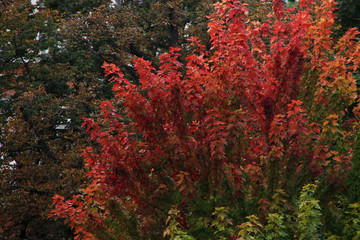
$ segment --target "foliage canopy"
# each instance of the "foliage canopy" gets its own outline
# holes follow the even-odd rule
[[[170,52],[160,55],[158,69],[142,58],[134,59],[134,65],[139,78],[139,86],[127,80],[116,65],[105,62],[103,66],[112,83],[116,101],[104,101],[101,106],[102,120],[98,122],[86,117],[84,125],[93,140],[101,145],[100,152],[88,146],[83,153],[91,182],[81,193],[68,200],[58,195],[54,197],[55,210],[52,215],[66,220],[74,228],[78,238],[89,239],[157,239],[163,236],[178,239],[308,239],[310,232],[313,239],[351,234],[341,219],[347,218],[346,207],[354,208],[344,192],[347,174],[352,165],[357,165],[359,156],[352,154],[357,142],[358,123],[357,90],[354,75],[360,65],[360,45],[356,37],[359,32],[355,29],[349,29],[344,36],[337,40],[332,37],[335,3],[330,0],[318,4],[313,1],[301,1],[297,7],[285,9],[282,1],[273,1],[273,12],[268,15],[266,21],[248,21],[248,8],[238,1],[224,0],[216,5],[208,26],[212,45],[208,50],[195,36],[189,39],[195,51],[186,57],[187,65],[180,63],[180,48],[171,47]],[[354,218],[349,218],[352,225],[356,225]]]

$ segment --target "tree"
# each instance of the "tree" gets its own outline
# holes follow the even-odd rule
[[[1,130],[0,183],[0,236],[4,239],[58,239],[72,236],[71,230],[66,224],[45,218],[48,214],[52,203],[51,198],[56,192],[61,192],[65,195],[70,196],[78,192],[79,186],[84,183],[83,161],[80,155],[80,149],[87,140],[86,135],[80,127],[80,116],[89,115],[97,109],[93,107],[88,110],[94,100],[94,95],[85,84],[71,84],[75,74],[72,67],[64,61],[63,40],[60,35],[60,28],[62,24],[62,18],[54,11],[46,9],[39,9],[28,1],[9,1],[0,5],[1,18],[0,25],[1,36],[0,73],[1,88],[0,123]]]
[[[104,62],[106,75],[111,76],[116,102],[105,101],[102,105],[102,122],[86,118],[84,125],[94,141],[101,145],[100,152],[90,147],[84,150],[85,163],[92,183],[79,194],[68,200],[58,195],[54,197],[55,209],[52,215],[66,220],[74,228],[78,238],[91,239],[150,239],[161,238],[162,232],[170,237],[181,236],[186,239],[241,238],[242,234],[257,234],[270,239],[281,236],[293,239],[305,229],[310,218],[330,224],[323,226],[318,221],[311,224],[315,233],[320,228],[324,235],[341,234],[343,230],[337,228],[329,220],[335,217],[330,208],[336,209],[335,213],[343,211],[334,204],[343,198],[344,180],[351,165],[359,114],[358,107],[349,109],[357,100],[356,84],[353,75],[360,63],[360,46],[356,39],[358,31],[352,28],[337,41],[332,38],[335,5],[332,1],[323,1],[320,6],[312,1],[300,1],[299,6],[285,10],[282,1],[273,1],[273,12],[265,22],[247,21],[247,8],[237,1],[225,0],[218,4],[209,24],[211,43],[210,52],[195,36],[190,39],[196,50],[186,57],[188,63],[184,67],[179,60],[180,48],[170,48],[170,52],[160,55],[158,70],[141,57],[134,61],[140,84],[136,85],[127,80],[116,65]]]

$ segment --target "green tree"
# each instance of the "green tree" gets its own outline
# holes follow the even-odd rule
[[[85,85],[73,84],[75,74],[72,67],[65,61],[66,57],[63,47],[63,40],[60,34],[60,29],[64,20],[55,12],[47,9],[38,9],[28,1],[8,1],[0,6],[0,26],[1,36],[0,73],[1,103],[0,107],[1,145],[0,173],[1,177],[0,192],[0,212],[0,234],[1,238],[16,239],[55,239],[64,238],[72,235],[71,229],[65,224],[46,218],[51,205],[51,198],[55,192],[62,192],[66,195],[70,196],[77,192],[80,185],[84,183],[83,161],[80,155],[82,145],[86,140],[86,135],[80,127],[81,121],[80,116],[89,115],[94,111],[94,107],[90,107],[95,95]]]

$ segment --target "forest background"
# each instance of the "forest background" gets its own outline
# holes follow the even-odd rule
[[[162,165],[152,162],[134,174],[139,180],[127,185],[131,190],[123,191],[115,188],[125,187],[115,179],[127,180],[120,166],[111,166],[117,174],[106,176],[106,189],[93,186],[95,177],[89,178],[89,159],[112,154],[104,151],[104,144],[98,141],[99,132],[91,130],[94,125],[82,126],[85,118],[101,124],[100,128],[108,130],[112,125],[105,122],[109,101],[114,103],[122,123],[128,124],[139,121],[135,115],[124,118],[130,112],[114,90],[119,77],[116,64],[132,86],[144,86],[144,77],[132,60],[139,58],[151,62],[155,69],[164,69],[164,61],[175,62],[172,55],[159,60],[159,56],[172,49],[177,65],[195,69],[188,62],[204,67],[208,64],[228,66],[230,71],[232,58],[224,53],[223,59],[216,55],[215,38],[208,29],[209,19],[233,18],[215,11],[214,0],[195,1],[181,0],[145,1],[69,1],[41,0],[34,5],[29,1],[6,0],[0,2],[0,114],[0,143],[1,149],[0,168],[0,237],[4,239],[63,239],[82,238],[117,239],[121,237],[131,239],[181,238],[186,239],[229,239],[234,237],[248,239],[310,239],[301,235],[302,229],[312,229],[312,239],[351,239],[360,235],[359,210],[360,193],[359,150],[357,133],[358,121],[356,113],[357,99],[347,100],[343,98],[358,91],[359,72],[347,70],[356,82],[356,90],[349,88],[328,100],[331,104],[325,106],[334,112],[310,111],[312,106],[295,102],[291,106],[299,115],[296,131],[310,131],[310,122],[319,124],[322,134],[310,134],[312,139],[323,138],[324,162],[312,168],[322,168],[314,176],[300,175],[293,190],[283,184],[289,177],[281,180],[271,177],[281,172],[272,161],[280,149],[263,147],[289,143],[289,139],[260,140],[255,144],[242,142],[243,146],[253,147],[262,158],[268,158],[266,164],[226,165],[226,173],[218,174],[216,169],[225,169],[217,159],[229,158],[236,153],[245,151],[236,144],[231,145],[230,140],[239,143],[245,136],[232,136],[224,131],[244,133],[223,119],[231,119],[230,110],[216,112],[211,107],[211,101],[221,104],[209,96],[225,97],[218,90],[206,93],[209,102],[202,107],[210,117],[203,116],[204,128],[213,135],[202,138],[215,143],[202,151],[209,151],[214,165],[196,166],[171,166],[177,171],[161,172]],[[358,41],[354,32],[353,38],[341,38],[349,28],[360,27],[360,2],[343,0],[337,6],[338,19],[332,24],[332,14],[328,18],[330,46],[324,46],[328,63],[335,59],[338,40],[355,52]],[[291,22],[289,18],[285,18],[273,2],[260,1],[239,1],[247,4],[248,14],[241,12],[252,23],[260,24],[284,18],[284,23]],[[290,122],[290,103],[288,98],[282,102],[286,111],[275,110],[279,126],[281,121]],[[179,150],[169,149],[156,152],[182,159],[180,152],[187,143],[179,140],[178,144],[183,143]],[[285,9],[302,9],[297,2],[290,2],[284,5]],[[257,131],[270,131],[275,125],[266,125],[266,118]],[[158,129],[140,125],[140,131],[157,133]],[[156,184],[149,186],[144,183],[149,180],[144,176],[156,176]],[[183,116],[179,112],[169,110],[173,117],[170,123]],[[321,70],[306,72],[314,78],[321,78]],[[183,107],[170,98],[167,103],[170,109],[172,103],[179,111]],[[239,108],[231,111],[247,125]],[[307,68],[298,68],[296,60],[287,67],[294,67],[293,73]],[[208,171],[204,177],[195,174],[197,168]],[[234,89],[226,82],[218,82],[225,89]],[[297,140],[310,152],[309,142]],[[184,67],[173,71],[188,76]],[[163,146],[166,138],[151,140]],[[233,98],[233,105],[240,106],[245,103]],[[257,101],[265,109],[269,108],[262,99]],[[195,53],[204,59],[187,58]],[[351,58],[346,64],[349,68],[354,65]],[[143,95],[151,89],[144,88],[139,92]],[[89,156],[89,146],[97,157]],[[251,153],[240,158],[255,158]],[[227,147],[219,145],[226,138]],[[151,196],[141,191],[157,192]],[[256,138],[256,132],[246,133]],[[187,121],[196,117],[187,115]],[[332,7],[322,10],[332,12]],[[188,137],[200,137],[191,133]],[[84,208],[78,208],[85,201]],[[327,42],[319,41],[318,46]],[[139,142],[146,143],[150,138]],[[286,174],[299,174],[295,171]]]

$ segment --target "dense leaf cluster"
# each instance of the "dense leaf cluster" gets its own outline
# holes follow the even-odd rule
[[[194,1],[188,0],[63,1],[39,0],[35,5],[28,0],[0,0],[0,238],[5,239],[168,239],[352,239],[360,236],[359,217],[359,156],[357,79],[360,54],[357,30],[349,27],[358,26],[356,1],[339,1],[338,10],[334,1],[291,1],[285,6],[282,1],[222,1],[214,6],[215,0]],[[334,11],[340,16],[336,23]]]
[[[248,8],[238,1],[225,0],[216,5],[208,25],[211,44],[210,50],[195,37],[189,39],[194,49],[186,58],[188,64],[182,65],[180,48],[170,48],[170,52],[160,55],[158,69],[144,58],[134,59],[134,66],[139,78],[139,85],[129,81],[116,65],[104,62],[105,76],[110,76],[116,101],[104,101],[101,106],[102,121],[84,118],[87,133],[101,146],[99,150],[89,147],[83,153],[92,183],[79,194],[68,200],[58,194],[54,199],[56,207],[52,215],[66,219],[75,230],[78,238],[89,239],[158,239],[162,237],[173,239],[323,239],[357,235],[356,217],[348,215],[347,209],[356,208],[359,199],[350,199],[346,191],[347,174],[359,159],[353,152],[357,148],[358,116],[356,80],[354,76],[360,65],[360,46],[356,38],[359,33],[356,29],[349,29],[339,40],[333,37],[335,3],[326,0],[320,4],[310,1],[301,1],[297,7],[286,8],[281,1],[273,1],[273,12],[269,13],[266,21],[248,21]],[[351,118],[346,115],[352,105]],[[349,224],[355,228],[352,233],[349,229]]]

